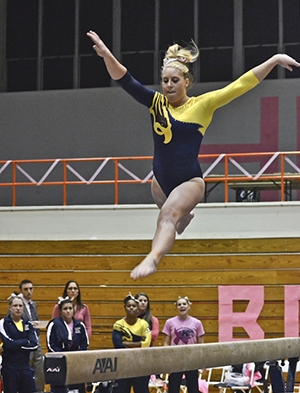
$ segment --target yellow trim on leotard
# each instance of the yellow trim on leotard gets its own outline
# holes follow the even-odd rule
[[[184,105],[177,107],[172,107],[168,102],[165,96],[159,92],[154,95],[153,103],[150,110],[154,120],[154,130],[159,135],[165,135],[164,143],[166,144],[170,142],[172,138],[172,125],[169,116],[169,114],[175,119],[181,122],[198,124],[198,130],[204,135],[212,119],[215,110],[225,105],[254,87],[260,82],[258,80],[252,71],[248,71],[235,81],[221,89],[215,90],[196,97],[191,97]]]

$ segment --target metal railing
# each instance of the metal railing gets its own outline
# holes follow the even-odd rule
[[[16,206],[16,197],[17,189],[27,186],[34,187],[59,185],[63,187],[63,205],[67,205],[67,187],[71,185],[114,184],[114,203],[119,204],[119,184],[125,184],[150,183],[153,173],[151,169],[142,179],[124,165],[126,161],[139,161],[152,160],[153,156],[143,156],[141,157],[114,157],[96,158],[62,159],[16,160],[0,161],[0,192],[2,187],[12,187],[12,206]],[[228,203],[228,189],[240,186],[250,188],[253,183],[253,188],[266,189],[279,189],[281,202],[285,200],[287,184],[293,189],[300,189],[300,169],[297,162],[300,162],[300,151],[287,152],[244,153],[224,154],[207,154],[199,155],[199,160],[204,171],[203,175],[206,185],[224,183],[225,193],[224,202]],[[86,179],[78,170],[74,168],[74,164],[93,163],[97,165],[97,169]],[[114,169],[110,174],[110,178],[102,181],[98,178],[109,162],[114,164]],[[250,162],[259,162],[261,169],[255,174],[249,172],[243,165]],[[35,168],[42,165],[47,167],[40,179],[36,181],[37,173],[42,172]],[[29,173],[28,167],[34,165],[33,173]],[[121,179],[120,170],[122,171],[122,176],[126,175],[130,179]],[[59,179],[49,180],[55,174]],[[239,170],[238,174],[232,172]],[[217,168],[219,173],[214,172]]]

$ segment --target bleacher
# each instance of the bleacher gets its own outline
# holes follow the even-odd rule
[[[24,232],[23,240],[19,235],[14,239],[13,227],[0,236],[0,317],[6,316],[8,303],[7,298],[13,291],[18,289],[19,282],[25,278],[34,281],[34,299],[38,305],[39,316],[41,320],[49,320],[58,297],[62,295],[64,284],[72,278],[79,283],[83,300],[89,307],[91,312],[93,333],[90,342],[90,349],[112,348],[111,336],[113,323],[124,315],[123,300],[130,290],[133,295],[141,291],[146,292],[150,298],[152,314],[159,318],[161,332],[166,319],[176,315],[174,302],[179,295],[188,297],[193,302],[190,314],[202,321],[205,331],[205,342],[217,342],[219,326],[218,315],[218,287],[222,285],[264,285],[265,302],[258,321],[265,333],[265,338],[284,337],[284,285],[299,285],[298,271],[299,267],[300,235],[296,236],[298,228],[293,225],[293,218],[278,206],[280,213],[269,226],[274,226],[275,237],[270,231],[263,236],[264,228],[252,227],[255,217],[261,216],[262,221],[270,219],[268,214],[264,215],[262,204],[253,204],[253,208],[247,204],[250,216],[246,236],[242,229],[246,222],[235,222],[235,232],[228,231],[227,237],[219,238],[211,233],[212,223],[205,224],[206,212],[197,207],[195,220],[182,238],[178,238],[169,254],[160,261],[157,274],[135,281],[130,278],[130,272],[150,250],[152,234],[143,232],[143,219],[136,231],[141,233],[140,239],[134,239],[126,233],[111,235],[113,228],[107,228],[106,233],[103,219],[100,231],[106,234],[106,239],[88,239],[76,234],[76,239],[72,239],[72,227],[68,234],[50,232],[53,224],[49,218],[44,227],[36,228],[36,241],[32,229]],[[244,301],[234,301],[234,312],[244,312],[248,303]],[[247,339],[248,335],[243,328],[234,328],[234,337]],[[219,205],[213,213],[213,207],[205,206],[213,220],[220,215]],[[135,215],[127,208],[127,220],[132,219],[131,225],[136,225]],[[221,220],[215,222],[216,233],[225,231]],[[18,225],[18,234],[24,222],[16,220],[14,215],[13,225]],[[43,349],[46,353],[45,329],[41,333]],[[279,232],[275,221],[280,219],[282,236],[278,236]],[[163,334],[161,333],[155,345],[163,345]],[[100,225],[98,216],[96,221],[91,220],[90,227]],[[294,203],[294,213],[296,217],[299,205]],[[227,215],[229,209],[234,208],[228,206],[223,208]],[[48,229],[50,234],[47,241],[45,234]],[[290,225],[290,231],[286,231],[286,225]],[[232,223],[228,223],[227,228],[232,228]],[[139,214],[143,215],[143,209],[139,209]],[[18,212],[11,211],[11,217]],[[154,209],[153,218],[158,213]],[[1,216],[7,222],[7,217]],[[204,231],[205,226],[209,229]]]

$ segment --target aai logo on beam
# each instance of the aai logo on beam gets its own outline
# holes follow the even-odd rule
[[[94,367],[93,373],[94,375],[97,371],[100,373],[105,373],[108,371],[112,372],[116,372],[117,370],[117,357],[112,358],[108,357],[109,358],[99,358],[97,359]]]
[[[49,367],[48,369],[47,367],[46,373],[59,373],[61,371],[60,367]]]

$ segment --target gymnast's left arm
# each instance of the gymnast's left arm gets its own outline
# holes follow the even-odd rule
[[[217,109],[227,104],[236,98],[244,94],[253,88],[265,78],[277,64],[293,72],[293,66],[300,67],[300,63],[289,56],[284,54],[276,54],[263,63],[255,67],[238,78],[238,79],[221,89],[207,93],[202,96],[204,98],[203,103],[212,114]]]
[[[285,54],[276,54],[266,61],[259,65],[253,68],[252,71],[259,81],[260,82],[270,73],[275,66],[279,65],[282,67],[287,69],[292,72],[293,70],[293,66],[296,67],[300,67],[300,62],[299,64],[296,60],[289,56]]]

